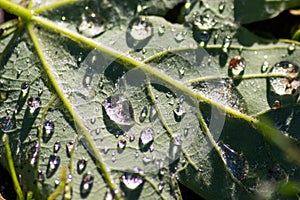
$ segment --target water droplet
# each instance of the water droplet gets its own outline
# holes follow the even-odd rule
[[[153,129],[149,127],[141,131],[139,141],[139,146],[141,150],[141,151],[145,152],[146,150],[147,152],[151,145],[153,143],[155,134]]]
[[[200,30],[209,30],[213,28],[216,24],[216,20],[209,14],[199,15],[199,14],[194,17],[194,25]]]
[[[247,161],[244,157],[243,154],[240,154],[235,151],[228,146],[228,145],[221,142],[219,142],[219,145],[221,149],[221,153],[227,169],[233,176],[239,180],[245,179],[246,175],[247,177],[249,166]]]
[[[179,158],[181,154],[181,149],[182,141],[180,137],[178,136],[177,136],[174,138],[175,139],[170,141],[169,154],[169,159],[170,157],[171,161],[175,161],[175,160],[179,159]]]
[[[125,173],[120,179],[122,180],[120,180],[123,185],[128,190],[135,190],[139,188],[139,187],[143,185],[143,181],[144,182],[142,177],[141,176],[137,174]]]
[[[224,53],[228,53],[228,49],[230,46],[232,42],[232,40],[231,36],[227,36],[223,39],[222,50]]]
[[[114,152],[112,152],[112,162],[115,162],[116,160],[116,153]]]
[[[94,71],[92,67],[87,67],[85,74],[83,78],[83,86],[89,88],[91,85],[94,73]]]
[[[185,70],[182,66],[179,70],[178,68],[179,76],[181,79],[183,77],[185,73]]]
[[[42,182],[44,182],[45,178],[44,174],[42,170],[38,170],[37,181]]]
[[[41,96],[43,93],[43,88],[39,88],[38,92],[38,96]]]
[[[174,38],[176,41],[177,42],[182,42],[185,38],[186,33],[184,32],[179,32],[175,34]]]
[[[187,136],[189,132],[190,126],[186,126],[184,129],[184,136]]]
[[[154,145],[152,143],[149,148],[150,152],[153,152],[154,150]]]
[[[49,120],[45,122],[43,128],[43,140],[44,142],[48,142],[52,136],[53,135],[55,126],[53,121],[51,120]]]
[[[275,100],[273,103],[273,107],[271,108],[277,109],[281,107],[281,104],[279,100]]]
[[[153,34],[153,27],[152,23],[148,21],[145,17],[136,17],[129,23],[126,34],[126,39],[127,45],[135,50],[140,50],[145,46],[146,46],[150,39],[152,38]]]
[[[58,168],[60,163],[60,158],[59,156],[51,155],[49,157],[46,173],[46,177],[49,178],[53,175],[54,175],[54,174]]]
[[[55,155],[56,155],[60,149],[61,146],[59,141],[55,142],[55,143],[53,147],[54,156]]]
[[[87,165],[87,161],[88,163],[87,159],[83,158],[79,160],[78,159],[77,166],[77,170],[78,174],[82,174],[85,169]]]
[[[107,115],[110,119],[112,121],[120,125],[132,125],[134,118],[133,109],[131,104],[130,101],[125,98],[125,96],[120,95],[116,95],[108,98],[105,105],[105,110]]]
[[[159,35],[163,35],[165,32],[165,27],[166,26],[162,25],[158,28],[158,31]]]
[[[100,128],[97,128],[95,131],[96,135],[99,135],[101,131]]]
[[[78,27],[77,28],[78,32],[83,34],[84,36],[93,38],[98,36],[105,31],[103,20],[99,17],[93,12],[90,12],[88,9],[87,12],[83,13],[82,16],[82,21]]]
[[[148,107],[146,106],[144,106],[140,114],[140,115],[139,119],[141,123],[144,122],[148,114]]]
[[[95,124],[96,120],[96,117],[92,117],[90,121],[92,123],[90,124]]]
[[[14,129],[16,125],[16,122],[14,114],[13,116],[10,116],[8,113],[6,116],[1,118],[0,122],[0,126],[1,132],[4,132],[5,133],[10,131]]]
[[[118,148],[119,148],[123,150],[125,149],[127,141],[123,138],[118,141],[118,146],[117,144]]]
[[[35,114],[39,111],[41,107],[41,103],[42,103],[39,96],[32,97],[32,96],[27,100],[27,104],[29,109],[30,114]]]
[[[60,183],[60,180],[59,179],[55,179],[54,182],[54,188],[57,188]]]
[[[246,63],[244,58],[240,56],[235,56],[235,57],[231,59],[229,63],[228,72],[229,76],[234,77],[238,77],[243,75],[244,74],[245,66],[246,68]]]
[[[216,44],[219,38],[220,33],[217,31],[214,33],[213,40],[214,38],[214,44]]]
[[[289,45],[288,48],[288,54],[292,54],[296,49],[296,47],[295,43],[293,43]]]
[[[135,140],[135,135],[131,134],[129,136],[129,141],[132,142]]]
[[[37,143],[29,150],[28,155],[29,160],[30,158],[30,163],[33,167],[37,162],[39,150],[39,145],[40,147],[39,143]]]
[[[178,122],[180,122],[186,113],[185,108],[181,105],[180,105],[175,109],[173,111],[175,120]]]
[[[266,61],[264,61],[261,67],[261,73],[264,73],[268,71],[269,67],[269,63]]]
[[[223,12],[225,8],[225,4],[224,0],[222,0],[219,4],[218,9],[221,14]]]
[[[71,156],[72,150],[73,152],[74,145],[74,141],[71,141],[67,143],[66,146],[66,152],[68,157],[70,158]]]
[[[158,189],[161,193],[163,191],[164,187],[164,183],[162,182],[161,181],[158,185]]]
[[[206,31],[201,31],[199,35],[199,39],[205,43],[207,43],[208,42],[210,38],[210,34]]]
[[[30,83],[28,82],[24,82],[23,84],[22,82],[21,89],[21,98],[25,98],[28,94],[30,87]]]
[[[88,196],[92,189],[94,181],[94,177],[92,176],[91,172],[89,172],[85,174],[82,179],[80,187],[80,194],[82,198],[86,198]]]
[[[299,93],[300,79],[299,77],[298,79],[299,71],[300,71],[298,65],[295,64],[288,61],[284,61],[277,63],[270,69],[269,73],[274,74],[285,74],[289,77],[273,77],[268,79],[270,87],[270,90],[280,96],[283,95],[295,95],[295,96]]]

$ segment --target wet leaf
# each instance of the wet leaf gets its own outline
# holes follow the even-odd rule
[[[63,168],[67,167],[66,183],[58,198],[89,199],[123,198],[128,199],[182,199],[177,180],[207,199],[274,198],[283,198],[276,190],[287,178],[293,181],[299,180],[299,171],[295,164],[286,160],[284,154],[258,131],[257,119],[264,125],[263,116],[271,120],[278,138],[291,139],[293,143],[298,143],[299,106],[299,76],[291,77],[280,73],[289,70],[288,63],[300,66],[299,44],[265,40],[254,35],[239,25],[275,16],[282,10],[300,4],[293,1],[281,2],[259,1],[255,2],[262,14],[253,16],[253,9],[244,10],[245,6],[250,8],[255,3],[248,1],[184,1],[125,1],[121,4],[117,1],[51,2],[34,2],[35,16],[31,17],[30,10],[14,10],[27,24],[21,24],[15,35],[1,39],[0,76],[0,132],[9,134],[16,172],[22,175],[22,185],[26,185],[28,191],[33,191],[36,199],[44,199],[53,193],[59,185]],[[182,7],[177,17],[185,24],[171,23],[160,17],[178,5]],[[275,83],[284,83],[284,94],[276,91]],[[0,5],[8,9],[18,6],[1,0]],[[282,102],[281,95],[288,95],[293,101]],[[6,165],[6,157],[1,156],[1,164]],[[283,63],[284,71],[274,69]],[[269,93],[280,95],[271,98]],[[6,155],[1,145],[1,155]]]

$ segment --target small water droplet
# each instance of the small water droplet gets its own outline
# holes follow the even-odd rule
[[[54,188],[57,188],[60,183],[60,180],[59,179],[55,179],[54,182]]]
[[[85,169],[87,165],[87,161],[88,163],[87,159],[83,158],[79,160],[78,159],[77,166],[77,170],[78,174],[82,174]]]
[[[44,123],[43,130],[43,140],[44,142],[48,142],[52,136],[53,135],[55,126],[53,121],[52,120],[48,120]]]
[[[279,100],[275,100],[273,103],[273,107],[271,108],[275,109],[279,109],[281,106],[281,104]]]
[[[42,170],[38,170],[37,181],[42,182],[44,182],[45,178],[44,174]]]
[[[126,34],[126,40],[127,44],[130,48],[134,48],[136,50],[140,50],[145,46],[146,46],[149,41],[153,35],[153,27],[152,23],[148,21],[145,17],[136,17],[129,23]]]
[[[219,4],[218,9],[221,14],[223,12],[225,8],[225,4],[224,0],[222,0]]]
[[[158,189],[161,193],[163,191],[164,187],[164,183],[162,182],[161,181],[158,185]]]
[[[296,49],[296,47],[295,43],[293,43],[289,45],[288,48],[288,54],[292,54]]]
[[[141,176],[137,174],[125,173],[120,179],[120,180],[124,187],[125,185],[125,189],[130,190],[135,190],[139,188],[139,187],[143,185],[143,181],[144,182],[142,177]]]
[[[95,124],[96,120],[96,117],[92,117],[90,121],[92,123],[90,124]]]
[[[187,136],[189,132],[190,126],[186,126],[184,129],[184,136]]]
[[[39,111],[41,107],[41,103],[42,103],[39,96],[32,97],[32,96],[27,100],[27,104],[29,109],[30,114],[35,114]]]
[[[261,73],[264,73],[268,71],[269,67],[269,63],[266,61],[265,60],[261,66]]]
[[[213,40],[214,38],[214,44],[216,44],[219,38],[220,33],[217,31],[214,33]]]
[[[127,141],[123,138],[118,141],[118,146],[117,144],[118,148],[119,148],[123,150],[125,149]]]
[[[135,158],[138,158],[139,157],[139,153],[138,150],[135,154]]]
[[[13,116],[8,115],[10,114],[8,112],[6,116],[1,118],[0,122],[0,126],[1,132],[5,132],[4,133],[8,132],[12,130],[16,127],[16,122],[14,114]]]
[[[153,152],[154,150],[154,145],[152,143],[149,148],[150,152]]]
[[[248,173],[249,167],[247,160],[244,158],[243,154],[238,153],[232,149],[226,144],[222,143],[224,142],[220,142],[218,143],[221,149],[221,153],[227,169],[233,176],[239,180],[245,179]]]
[[[21,86],[21,98],[24,98],[28,95],[30,87],[30,83],[28,82],[23,82]]]
[[[131,104],[130,101],[125,98],[125,96],[120,95],[116,95],[108,98],[105,105],[105,110],[107,115],[110,119],[112,121],[120,125],[132,125],[134,118],[133,109]]]
[[[91,85],[94,73],[94,71],[92,67],[87,67],[85,74],[83,78],[83,86],[89,88]]]
[[[131,134],[129,136],[129,141],[132,142],[135,140],[135,135]]]
[[[73,152],[74,145],[74,141],[71,141],[67,143],[66,146],[66,152],[68,157],[70,158],[71,156],[72,150]]]
[[[235,56],[235,57],[231,59],[229,63],[228,72],[229,76],[234,77],[239,77],[243,75],[244,73],[244,71],[246,67],[246,62],[244,58],[240,56]]]
[[[145,155],[142,160],[144,161],[142,162],[146,165],[149,164],[152,160],[150,156],[149,155]]]
[[[112,162],[115,162],[116,160],[116,153],[114,152],[112,152]]]
[[[46,173],[46,177],[49,178],[53,175],[54,175],[54,174],[58,168],[60,163],[60,158],[59,156],[51,155],[49,157]]]
[[[178,122],[180,122],[186,113],[185,108],[181,105],[180,105],[175,109],[173,111],[175,120]]]
[[[55,143],[53,147],[54,156],[55,155],[56,155],[60,149],[61,146],[59,141],[55,142]]]
[[[186,33],[184,32],[179,32],[175,34],[174,38],[176,42],[182,42],[185,38]]]
[[[165,27],[166,26],[162,25],[158,28],[158,31],[159,35],[163,35],[165,32]]]
[[[37,162],[39,150],[39,145],[40,147],[39,143],[37,143],[29,150],[28,155],[29,160],[30,158],[30,163],[33,167]]]
[[[139,146],[141,150],[142,151],[144,152],[149,150],[150,147],[154,140],[154,138],[155,134],[153,129],[149,127],[141,131],[139,141]]]
[[[86,198],[88,196],[92,189],[94,181],[94,177],[92,176],[91,172],[87,172],[83,177],[81,182],[80,189],[80,194],[82,198]]]
[[[39,88],[38,92],[38,96],[41,96],[43,93],[43,88]]]
[[[222,50],[224,53],[228,53],[228,49],[230,46],[232,42],[232,40],[231,36],[227,36],[223,39]]]
[[[210,34],[206,31],[201,31],[199,35],[199,38],[202,42],[207,43],[208,42],[210,38]]]
[[[180,137],[178,136],[176,136],[173,141],[172,139],[170,142],[169,152],[169,156],[172,162],[173,161],[179,159],[179,158],[181,154],[181,149],[182,141]]]
[[[99,135],[101,131],[100,128],[97,128],[95,131],[96,135]]]
[[[139,119],[141,123],[144,122],[148,114],[148,107],[146,106],[144,106],[140,114],[140,115]]]
[[[179,77],[182,78],[183,77],[185,73],[185,70],[182,66],[179,70],[178,68]]]

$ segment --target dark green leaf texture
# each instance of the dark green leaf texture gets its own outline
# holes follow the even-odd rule
[[[63,169],[67,168],[67,179],[62,191],[58,191],[60,199],[109,199],[114,198],[137,199],[182,199],[178,184],[179,181],[200,195],[208,199],[288,198],[278,192],[278,188],[290,181],[299,181],[299,171],[296,163],[288,160],[285,156],[298,157],[283,150],[283,144],[269,136],[287,141],[290,149],[298,144],[299,116],[299,45],[267,40],[257,37],[239,25],[272,17],[288,7],[300,6],[298,1],[189,1],[185,3],[175,1],[123,1],[70,1],[33,3],[37,17],[32,18],[26,10],[15,10],[14,13],[22,18],[15,35],[1,39],[0,76],[0,133],[9,135],[14,162],[24,192],[33,191],[35,199],[47,199],[58,187]],[[185,5],[181,10],[182,24],[173,24],[160,17],[179,3]],[[285,87],[286,95],[280,95],[270,88],[269,80],[278,80],[279,88]],[[288,71],[287,77],[282,73],[273,75],[275,66]],[[2,164],[6,165],[5,148],[0,147]],[[253,15],[254,5],[258,7],[260,15]],[[10,4],[3,1],[0,5],[8,9]]]

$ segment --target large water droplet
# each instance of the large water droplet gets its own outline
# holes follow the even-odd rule
[[[244,58],[240,56],[235,56],[235,57],[231,59],[229,63],[228,72],[229,76],[234,77],[239,77],[243,75],[244,73],[245,68],[246,66],[246,62]]]
[[[42,103],[39,96],[34,96],[36,97],[31,97],[27,100],[27,104],[29,109],[30,114],[38,114],[36,113],[40,110],[41,106],[41,102]]]
[[[60,162],[60,158],[59,156],[51,155],[49,157],[46,173],[46,177],[49,178],[56,172],[59,166]]]
[[[139,146],[141,150],[141,151],[146,152],[144,151],[148,151],[154,140],[154,138],[155,134],[153,129],[149,127],[141,131],[139,141]]]
[[[82,15],[82,21],[78,27],[77,28],[78,32],[81,33],[87,37],[91,37],[91,38],[99,36],[99,35],[105,31],[103,20],[87,7],[86,7],[85,11]]]
[[[105,105],[105,109],[106,113],[110,120],[118,124],[119,125],[132,125],[134,118],[133,109],[131,104],[129,100],[127,100],[125,96],[120,95],[116,95],[108,98]]]
[[[199,37],[200,41],[205,42],[203,43],[207,43],[208,42],[210,38],[210,34],[206,31],[202,31],[199,33]]]
[[[87,159],[83,158],[79,160],[78,159],[77,166],[77,170],[78,174],[82,174],[85,169],[87,165]]]
[[[175,120],[178,122],[180,122],[186,113],[185,109],[182,105],[178,105],[178,106],[177,108],[173,110]]]
[[[139,119],[141,123],[144,122],[148,114],[148,107],[146,106],[144,106],[140,114],[140,115]]]
[[[298,88],[300,85],[300,80],[298,77],[299,73],[299,69],[298,65],[295,64],[288,61],[283,61],[281,62],[276,64],[270,69],[269,73],[276,74],[285,74],[289,77],[273,77],[269,79],[269,81],[271,88],[276,94],[281,95],[294,95],[299,93]]]
[[[243,154],[238,153],[229,147],[228,145],[221,142],[219,142],[219,146],[220,146],[223,159],[226,165],[227,170],[236,178],[239,180],[240,180],[244,179],[247,175],[248,174],[249,166],[247,161],[244,157]]]
[[[142,187],[143,182],[144,182],[142,177],[141,176],[137,174],[126,173],[119,179],[121,179],[121,183],[126,187],[123,189],[131,190],[135,190],[139,188],[141,185]]]
[[[148,21],[145,17],[136,17],[129,23],[126,34],[126,39],[127,45],[135,50],[140,50],[145,46],[146,46],[149,41],[153,35],[153,27],[152,23]]]
[[[71,156],[72,150],[73,152],[74,145],[74,141],[71,141],[67,143],[66,146],[66,152],[68,157],[70,158]]]
[[[94,181],[94,177],[92,176],[91,172],[86,173],[83,177],[82,180],[80,187],[80,194],[82,198],[86,198],[88,196],[92,189]]]

